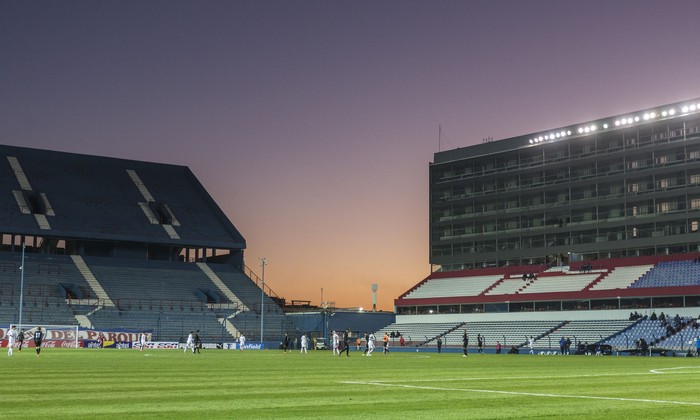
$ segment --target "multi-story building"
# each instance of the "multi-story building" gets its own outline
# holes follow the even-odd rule
[[[573,261],[695,252],[700,249],[700,99],[694,99],[515,137],[437,153],[430,167],[430,263],[443,271],[534,264],[553,264]]]

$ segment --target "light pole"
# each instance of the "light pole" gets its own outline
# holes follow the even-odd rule
[[[23,300],[24,273],[25,255],[25,244],[23,239],[22,246],[21,262],[20,271],[21,275],[20,292],[19,315],[19,322],[18,331],[21,330],[22,322]]]
[[[261,290],[261,303],[260,310],[261,308],[260,327],[260,334],[261,348],[263,345],[264,337],[263,333],[264,329],[264,300],[265,292],[264,294],[265,278],[265,272],[266,258],[262,256],[261,261],[261,265],[262,269],[261,274],[261,281],[262,285]]]

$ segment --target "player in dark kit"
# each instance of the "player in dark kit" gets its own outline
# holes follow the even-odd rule
[[[349,356],[349,352],[350,346],[349,342],[350,338],[350,332],[348,328],[347,327],[343,335],[343,343],[344,347],[343,351],[345,351],[347,356],[348,358]]]
[[[194,346],[193,352],[196,352],[196,354],[200,354],[200,351],[202,344],[199,334],[199,330],[196,330],[196,332],[194,338]]]
[[[18,350],[20,353],[23,347],[23,343],[25,339],[25,330],[23,329],[21,329],[18,334]]]
[[[38,358],[40,356],[41,346],[44,335],[42,331],[41,327],[37,327],[36,331],[34,333],[34,341],[36,350],[36,354]]]

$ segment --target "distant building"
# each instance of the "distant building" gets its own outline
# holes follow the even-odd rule
[[[430,263],[443,271],[536,264],[556,265],[576,261],[697,252],[700,247],[700,98],[646,109],[515,137],[437,153],[430,167]]]

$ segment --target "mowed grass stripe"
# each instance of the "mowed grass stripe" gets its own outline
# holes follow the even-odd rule
[[[675,405],[671,402],[700,403],[696,385],[700,379],[700,359],[671,358],[499,355],[470,355],[467,359],[455,354],[398,353],[385,356],[376,353],[371,359],[352,351],[351,357],[332,357],[329,352],[318,351],[303,355],[272,350],[247,352],[206,350],[200,355],[171,350],[147,350],[44,349],[40,358],[27,351],[0,359],[2,406],[3,418],[20,418],[30,413],[33,418],[99,417],[108,418],[182,418],[194,416],[204,418],[362,418],[376,414],[412,418],[527,418],[588,417],[629,418],[633,416],[656,418],[697,418],[698,407]],[[371,381],[400,386],[374,386],[366,383]],[[587,401],[566,396],[592,396]],[[663,370],[664,374],[651,373],[652,369]],[[602,398],[626,398],[621,401]]]

